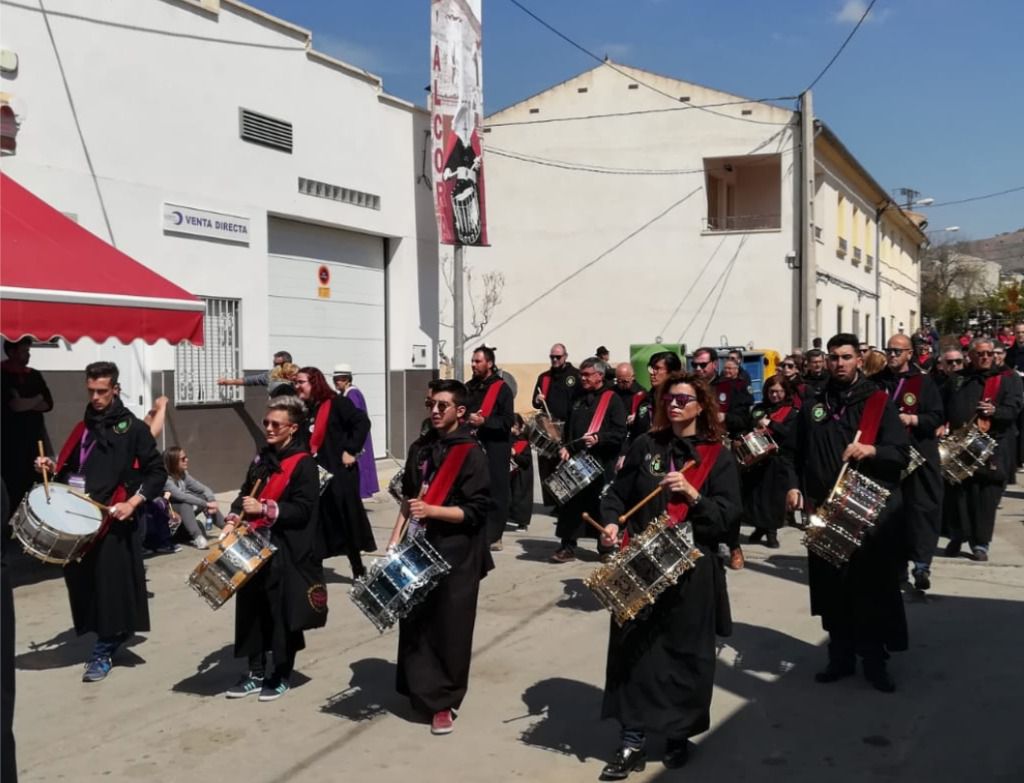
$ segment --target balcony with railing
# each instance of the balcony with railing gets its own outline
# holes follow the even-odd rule
[[[776,154],[704,159],[706,180],[707,212],[703,219],[702,231],[706,233],[733,232],[776,231],[781,230],[781,158]]]
[[[843,237],[839,237],[837,245],[837,255],[844,257],[847,255],[848,249],[848,240]]]
[[[773,230],[781,229],[781,213],[761,215],[737,215],[709,216],[703,219],[703,231],[707,232]]]

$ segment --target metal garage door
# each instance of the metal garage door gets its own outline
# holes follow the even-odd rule
[[[269,317],[271,350],[289,350],[300,366],[309,365],[319,367],[329,379],[334,364],[347,363],[352,366],[356,383],[367,399],[376,453],[382,456],[386,443],[386,382],[384,242],[383,238],[271,217],[268,225],[270,310]],[[318,270],[322,265],[329,269],[329,297],[320,296]]]

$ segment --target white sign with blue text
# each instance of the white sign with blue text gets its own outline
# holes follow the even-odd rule
[[[249,244],[250,219],[246,217],[204,210],[165,202],[163,206],[163,228],[165,232],[205,237],[234,243]]]

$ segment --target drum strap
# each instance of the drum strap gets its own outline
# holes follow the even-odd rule
[[[72,430],[68,438],[61,449],[57,459],[55,470],[55,475],[60,473],[73,451],[80,443],[86,428],[84,421],[79,421]]]
[[[793,409],[792,405],[788,406],[782,406],[772,413],[769,417],[771,421],[778,424],[783,423]]]
[[[540,391],[543,396],[547,399],[551,383],[551,378],[550,374],[545,374],[541,376],[540,385]]]
[[[310,438],[310,451],[316,457],[326,437],[328,429],[328,423],[331,407],[331,400],[326,400],[321,402],[315,416],[313,431]]]
[[[505,384],[503,380],[499,379],[491,384],[488,388],[483,399],[480,410],[480,414],[486,419],[491,415],[496,404],[501,387]]]
[[[587,430],[587,434],[597,434],[600,430],[612,397],[615,393],[611,390],[605,390],[601,395]]]
[[[699,460],[683,472],[684,478],[698,491],[702,488],[716,462],[723,447],[721,441],[712,443],[697,444],[696,449]],[[675,502],[670,500],[667,505],[669,520],[668,526],[673,527],[685,521],[690,508],[689,504],[682,502]],[[630,537],[628,529],[623,535],[620,546],[621,551],[628,548]]]
[[[640,405],[646,396],[646,392],[640,391],[634,394],[631,401],[631,415],[635,416]]]
[[[868,398],[860,418],[859,427],[861,434],[859,442],[865,445],[874,445],[878,432],[885,407],[889,400],[888,395],[882,391],[877,391]]]
[[[986,401],[994,402],[998,394],[1002,379],[1002,374],[997,374],[986,379],[982,396],[982,399]]]
[[[529,440],[519,440],[512,444],[512,453],[517,456],[521,454],[529,445]]]
[[[460,443],[453,446],[446,454],[441,464],[436,471],[429,487],[423,497],[423,501],[430,505],[443,505],[450,493],[465,461],[469,454],[476,444],[472,443]]]
[[[277,502],[286,489],[297,466],[302,459],[311,455],[304,451],[292,455],[282,460],[280,465],[281,469],[270,476],[259,496],[260,502],[273,501]],[[253,528],[267,527],[269,523],[265,516],[247,517],[246,523]]]

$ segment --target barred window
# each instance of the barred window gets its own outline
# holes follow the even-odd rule
[[[175,359],[175,405],[219,405],[243,401],[243,389],[237,386],[219,386],[216,381],[221,378],[241,378],[240,366],[239,321],[240,299],[204,298],[206,308],[204,320],[204,345],[200,347],[181,342],[176,348]]]

